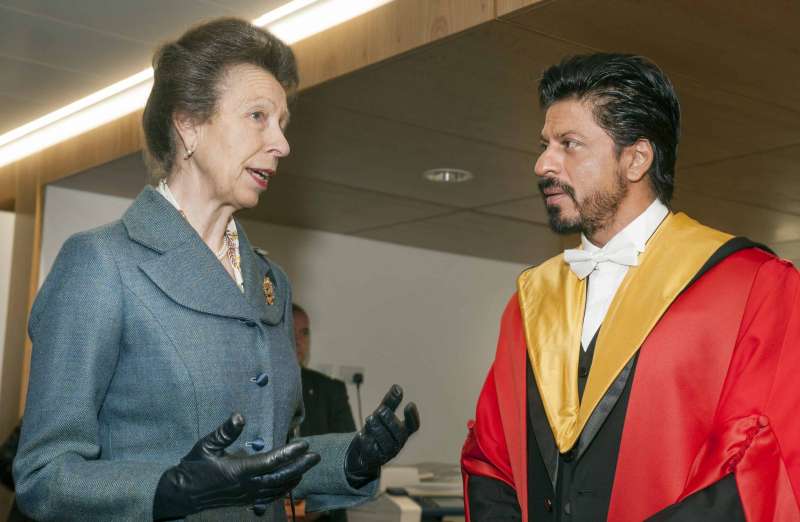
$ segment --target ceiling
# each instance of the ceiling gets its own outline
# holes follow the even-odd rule
[[[606,0],[548,0],[503,21],[494,21],[436,43],[307,90],[298,98],[288,136],[293,149],[258,208],[245,213],[249,218],[464,254],[523,263],[535,263],[557,252],[563,243],[544,225],[544,211],[531,173],[543,118],[536,105],[536,81],[542,70],[566,55],[597,49],[642,53],[660,64],[674,81],[683,107],[683,131],[679,159],[676,207],[713,226],[766,243],[788,258],[800,260],[800,40],[795,35],[800,22],[800,3],[791,1],[725,2]],[[60,185],[132,197],[140,190],[145,176],[141,159],[137,154],[62,181]],[[423,180],[420,173],[432,167],[461,167],[477,174],[472,182],[451,186],[435,186]]]
[[[190,25],[203,19],[221,16],[235,16],[252,19],[289,1],[285,0],[0,0],[0,80],[0,135],[8,131],[100,89],[149,67],[153,50],[161,43],[177,36]]]

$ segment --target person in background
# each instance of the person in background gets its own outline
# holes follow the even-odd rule
[[[0,447],[0,483],[11,492],[15,492],[12,470],[13,461],[16,455],[18,447],[20,430],[19,423],[12,431]],[[24,515],[19,509],[15,498],[5,522],[29,522],[32,520]]]
[[[301,367],[301,376],[305,414],[304,418],[299,428],[300,436],[308,436],[329,433],[344,433],[356,431],[355,423],[349,401],[346,387],[343,381],[329,377],[322,373],[308,368],[311,348],[311,335],[310,320],[306,311],[297,304],[293,304],[294,329],[296,350],[298,361]]]
[[[347,393],[345,383],[307,367],[310,359],[311,347],[311,327],[308,313],[299,305],[294,302],[292,306],[296,355],[301,368],[301,377],[303,392],[304,418],[299,427],[299,435],[304,437],[329,433],[344,433],[356,431],[355,424]],[[329,522],[343,522],[347,520],[346,510],[334,510],[315,517],[312,513],[306,516],[308,521],[315,520]]]
[[[523,272],[503,316],[495,359],[481,393],[462,456],[468,518],[473,521],[706,521],[800,521],[800,416],[796,414],[800,368],[800,275],[795,267],[753,242],[714,230],[670,209],[681,115],[677,97],[666,75],[653,63],[640,56],[602,53],[570,57],[546,70],[539,84],[540,107],[546,112],[535,169],[552,229],[560,234],[581,233],[581,245]]]
[[[19,441],[20,425],[19,423],[0,446],[0,483],[10,491],[14,491],[15,489],[12,472],[13,461],[16,455]]]
[[[394,457],[420,425],[415,404],[406,404],[401,421],[394,412],[404,397],[400,386],[393,385],[363,431],[303,438],[286,443],[302,412],[300,373],[294,351],[290,284],[281,267],[253,248],[235,212],[254,207],[275,178],[279,161],[290,153],[284,133],[289,120],[288,102],[299,82],[292,50],[268,32],[242,20],[226,18],[200,24],[158,50],[154,58],[154,84],[143,113],[143,123],[148,163],[157,182],[143,190],[119,221],[68,238],[32,306],[28,329],[33,344],[28,393],[14,475],[20,509],[36,520],[119,521],[167,519],[284,521],[283,497],[290,492],[306,500],[310,510],[327,510],[362,503],[375,492],[381,466]]]

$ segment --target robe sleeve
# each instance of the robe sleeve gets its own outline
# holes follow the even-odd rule
[[[461,463],[464,482],[465,508],[467,522],[488,520],[487,515],[495,508],[505,513],[519,513],[519,504],[516,499],[513,477],[498,403],[493,367],[489,372],[478,400],[475,420],[468,423],[469,432],[462,450]],[[498,491],[504,494],[495,495]]]
[[[742,318],[736,344],[711,431],[694,462],[685,488],[677,504],[689,502],[695,493],[713,488],[727,477],[734,476],[743,512],[747,520],[800,520],[800,415],[798,411],[798,380],[800,376],[800,275],[790,263],[773,258],[762,265],[755,279]]]
[[[480,394],[474,420],[467,424],[469,432],[461,454],[461,468],[464,479],[464,506],[468,522],[488,520],[487,515],[495,508],[505,513],[514,514],[514,507],[519,518],[519,503],[517,502],[509,457],[499,407],[497,403],[497,389],[495,385],[494,367],[489,372]],[[504,494],[495,495],[499,491]]]
[[[486,379],[478,400],[475,420],[468,423],[469,433],[462,451],[462,472],[464,480],[465,510],[468,521],[495,520],[497,512],[509,515],[505,520],[527,520],[527,473],[525,405],[526,373],[527,355],[518,297],[516,293],[510,299],[502,317],[495,359]],[[471,502],[471,492],[481,496],[480,502]],[[470,514],[473,507],[483,512]],[[469,483],[474,476],[482,479]]]

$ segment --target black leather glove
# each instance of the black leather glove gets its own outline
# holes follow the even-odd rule
[[[263,505],[283,496],[300,482],[303,474],[320,461],[320,455],[308,451],[308,443],[304,441],[295,442],[268,452],[250,455],[231,455],[225,451],[240,435],[245,425],[245,419],[241,414],[235,413],[213,432],[200,439],[179,464],[165,471],[160,480],[155,495],[153,513],[155,519],[181,518],[203,510],[223,507],[259,504],[263,511]]]
[[[347,451],[345,462],[345,474],[350,485],[355,488],[360,488],[378,477],[382,466],[397,455],[411,435],[420,428],[420,417],[416,406],[412,401],[404,407],[404,422],[395,415],[395,411],[403,399],[403,389],[395,384],[389,390],[376,410],[366,418],[363,428],[357,432]]]

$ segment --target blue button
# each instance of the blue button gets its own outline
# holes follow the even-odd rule
[[[258,517],[262,516],[266,513],[267,509],[267,508],[266,504],[264,504],[258,503],[253,506],[252,509],[255,515],[260,516]]]
[[[252,448],[253,450],[258,452],[259,451],[263,450],[265,446],[265,442],[261,437],[257,437],[257,438],[251,441],[246,442],[245,445]]]
[[[268,376],[267,374],[262,372],[255,377],[250,377],[250,381],[256,384],[260,387],[262,387],[266,386],[269,380]]]

